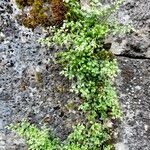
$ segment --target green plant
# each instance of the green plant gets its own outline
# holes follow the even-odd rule
[[[61,64],[63,68],[60,74],[62,74],[70,79],[74,79],[77,81],[72,86],[72,91],[74,91],[82,97],[86,102],[79,108],[84,108],[85,112],[85,104],[88,111],[93,111],[97,113],[97,117],[101,119],[105,119],[105,118],[109,117],[110,111],[113,118],[118,118],[120,115],[119,111],[119,107],[116,100],[116,94],[111,86],[113,77],[114,77],[117,71],[117,64],[112,53],[103,49],[103,42],[106,36],[117,31],[117,28],[119,33],[121,26],[115,24],[111,24],[108,17],[119,5],[123,1],[118,1],[110,7],[98,10],[96,6],[92,2],[92,9],[88,11],[82,11],[78,2],[73,0],[70,0],[69,3],[71,9],[75,16],[80,16],[77,21],[72,18],[72,20],[65,20],[63,26],[59,28],[54,27],[50,28],[53,36],[40,41],[49,45],[53,43],[56,43],[62,46],[65,46],[66,50],[57,54],[56,56],[57,62]],[[70,12],[65,16],[70,18]],[[122,31],[124,31],[125,27],[122,27]]]
[[[59,141],[56,137],[55,139],[54,137],[49,135],[49,131],[44,127],[40,130],[35,126],[30,124],[27,122],[24,121],[15,125],[10,125],[8,128],[16,132],[18,132],[16,133],[24,137],[25,137],[27,145],[28,145],[29,150],[56,150],[59,146]]]
[[[110,6],[101,8],[97,7],[97,0],[91,0],[90,6],[90,10],[82,10],[79,2],[75,0],[64,0],[65,6],[67,7],[68,11],[63,22],[62,26],[58,28],[55,26],[50,26],[51,36],[40,40],[40,43],[50,45],[57,44],[63,47],[64,51],[56,53],[56,59],[58,63],[63,67],[61,74],[70,79],[72,79],[75,81],[72,86],[71,91],[76,93],[80,97],[84,100],[83,104],[78,108],[84,113],[85,117],[85,124],[81,123],[74,127],[74,131],[68,136],[67,140],[63,142],[60,149],[63,150],[109,150],[113,149],[113,145],[111,143],[112,135],[110,127],[104,123],[108,120],[117,119],[121,119],[121,113],[114,88],[112,86],[114,78],[117,72],[117,63],[112,53],[104,49],[104,39],[110,34],[120,32],[128,31],[130,29],[127,27],[121,26],[116,23],[109,22],[109,16],[118,8],[122,1],[123,0],[119,0]],[[18,128],[22,129],[22,126],[18,127]]]
[[[73,128],[74,130],[68,137],[64,142],[60,142],[60,140],[50,135],[48,129],[47,130],[44,126],[41,130],[36,127],[37,126],[32,125],[27,122],[23,122],[15,125],[10,125],[9,128],[10,129],[14,131],[19,135],[25,138],[26,139],[26,143],[28,146],[29,150],[88,150],[95,150],[99,149],[104,150],[110,150],[114,147],[112,145],[108,144],[108,143],[111,138],[111,137],[107,132],[108,129],[103,126],[102,127],[100,123],[91,123],[88,128],[85,125],[79,124]]]
[[[70,134],[65,144],[63,149],[66,150],[96,150],[101,149],[108,150],[108,148],[112,148],[112,146],[107,144],[106,144],[109,139],[110,141],[110,137],[106,131],[107,129],[99,124],[101,123],[94,123],[90,124],[88,128],[84,125],[78,125],[74,128],[74,132]]]

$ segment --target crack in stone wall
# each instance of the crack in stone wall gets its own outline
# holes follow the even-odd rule
[[[127,58],[141,60],[139,59],[144,60],[150,60],[150,58],[146,58],[145,56],[137,56],[125,54],[116,54],[114,55],[121,58],[122,56],[122,58],[126,57]]]

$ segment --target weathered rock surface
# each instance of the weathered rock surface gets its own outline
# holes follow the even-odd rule
[[[76,112],[76,110],[71,110],[76,107],[77,107],[79,100],[74,94],[70,93],[68,87],[71,83],[58,74],[60,69],[55,63],[50,63],[51,59],[51,53],[53,53],[54,49],[49,50],[48,48],[44,48],[37,42],[38,38],[45,35],[44,31],[39,28],[34,32],[21,26],[16,22],[15,15],[15,5],[13,1],[2,0],[0,3],[0,24],[1,22],[0,31],[1,35],[0,48],[0,150],[13,150],[18,149],[22,150],[27,148],[24,147],[23,141],[18,139],[15,135],[4,128],[6,124],[15,123],[23,119],[27,119],[29,121],[38,125],[42,124],[47,123],[47,126],[52,128],[54,134],[62,139],[66,138],[68,134],[73,123],[78,122],[78,118],[82,118],[80,112]],[[57,51],[56,47],[55,51]]]
[[[106,43],[111,43],[111,47],[110,49],[113,53],[117,55],[130,57],[139,58],[150,58],[150,10],[150,0],[124,0],[124,2],[118,10],[116,14],[114,15],[117,17],[117,21],[124,25],[131,25],[131,26],[135,31],[131,33],[117,36],[110,36],[106,39]],[[89,8],[89,0],[81,0],[82,8],[86,10],[90,9]],[[99,6],[105,5],[109,5],[109,4],[114,2],[116,0],[101,0],[101,5]]]
[[[120,144],[118,150],[123,150],[122,147],[123,144],[127,147],[125,150],[149,150],[150,148],[150,60],[132,59],[131,58],[119,57],[118,60],[121,71],[118,76],[116,80],[116,83],[117,87],[122,110],[124,113],[123,121],[120,127],[120,139],[122,144],[122,145]]]
[[[125,35],[109,37],[107,40],[112,42],[111,50],[114,54],[119,55],[130,57],[139,58],[150,58],[150,10],[150,0],[125,0],[118,12],[118,19],[120,23],[125,24],[129,24],[133,27],[135,31],[132,33],[127,34]]]
[[[67,90],[70,85],[69,81],[60,76],[59,73],[60,67],[51,62],[51,54],[58,49],[55,48],[50,50],[45,47],[41,47],[36,40],[40,37],[46,35],[45,31],[39,28],[33,32],[30,30],[23,27],[16,22],[15,14],[17,13],[14,0],[1,0],[0,3],[0,150],[27,150],[26,146],[24,145],[24,141],[11,132],[5,129],[6,125],[17,122],[23,119],[26,119],[38,125],[45,123],[53,129],[53,133],[63,139],[67,136],[73,123],[77,122],[83,116],[77,111],[67,107],[72,107],[76,108],[79,102],[78,98]],[[115,44],[119,44],[123,51],[117,55],[126,55],[126,57],[118,57],[119,65],[121,71],[116,80],[119,97],[122,109],[124,113],[124,118],[120,128],[120,141],[116,146],[118,150],[150,150],[150,80],[150,60],[145,58],[149,58],[149,40],[150,36],[149,27],[149,11],[148,11],[150,4],[149,0],[127,0],[120,11],[120,15],[127,23],[129,22],[133,23],[138,30],[138,34],[136,33],[122,37],[118,41],[118,37],[114,37],[115,41]],[[141,58],[143,59],[135,59],[127,58],[128,56]],[[71,101],[75,101],[72,106]],[[127,45],[122,43],[129,43]],[[125,45],[124,49],[122,45]]]

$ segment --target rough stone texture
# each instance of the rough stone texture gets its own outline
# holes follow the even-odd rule
[[[118,148],[118,150],[122,150],[122,144],[125,144],[126,147],[130,150],[150,150],[150,60],[133,59],[129,58],[119,57],[118,60],[121,71],[118,76],[116,80],[116,83],[122,110],[124,115],[122,124],[120,127],[120,139],[122,143],[119,145],[121,148]]]
[[[123,4],[121,6],[118,10],[116,14],[112,15],[114,16],[115,15],[117,19],[117,21],[124,25],[131,25],[131,26],[134,30],[134,32],[127,34],[122,34],[118,36],[114,35],[115,36],[110,35],[109,38],[108,36],[105,42],[107,43],[111,43],[111,47],[110,49],[114,54],[128,57],[141,58],[150,58],[150,10],[150,0],[124,0]],[[116,0],[100,0],[101,4],[100,6],[112,4]],[[85,9],[89,9],[89,4],[88,6],[89,1],[87,0],[86,1],[82,0],[81,0],[82,8]]]
[[[75,95],[70,93],[68,89],[71,83],[67,80],[59,75],[60,67],[51,62],[53,52],[58,50],[57,48],[49,50],[45,47],[41,47],[36,41],[39,37],[46,35],[45,31],[38,27],[34,32],[23,27],[16,22],[15,16],[18,11],[13,0],[1,0],[0,3],[0,150],[27,150],[23,140],[19,138],[13,133],[3,128],[10,123],[14,123],[24,119],[26,119],[38,126],[46,122],[48,127],[51,127],[54,134],[62,139],[65,139],[70,130],[72,123],[76,123],[83,116],[75,109],[80,101]],[[150,70],[149,66],[150,62],[148,59],[143,59],[145,57],[149,58],[149,30],[149,12],[150,0],[126,0],[119,13],[120,22],[133,23],[136,29],[140,29],[135,33],[127,35],[124,37],[114,37],[115,41],[114,45],[116,44],[120,45],[120,49],[124,49],[117,55],[126,55],[126,57],[118,57],[119,67],[122,70],[116,80],[117,87],[122,109],[124,113],[124,118],[119,130],[120,134],[120,141],[116,145],[116,149],[121,150],[150,150],[150,114],[149,116],[150,108]],[[74,109],[67,109],[70,104],[72,100]],[[128,57],[138,57],[142,59],[129,59]]]
[[[57,48],[51,50],[47,48],[41,46],[37,41],[40,36],[45,36],[45,32],[38,27],[34,32],[21,26],[16,22],[15,13],[17,12],[16,7],[14,1],[0,0],[0,24],[1,22],[0,31],[1,40],[0,43],[0,150],[6,149],[9,150],[13,150],[17,149],[21,150],[26,149],[23,144],[23,141],[19,139],[12,133],[4,128],[4,126],[13,123],[26,119],[32,123],[35,123],[38,127],[41,124],[46,123],[48,127],[52,128],[54,134],[64,140],[68,134],[71,130],[71,126],[77,122],[78,122],[78,118],[82,119],[82,115],[75,110],[79,102],[78,97],[73,94],[69,92],[69,87],[71,83],[63,77],[59,75],[60,67],[50,61],[52,60],[51,54],[55,51],[57,51]]]
[[[127,35],[113,36],[109,37],[107,42],[111,42],[112,43],[111,50],[114,54],[130,57],[139,58],[150,58],[150,10],[150,0],[125,0],[123,4],[119,10],[117,16],[118,14],[118,19],[120,23],[125,24],[129,24],[133,27],[135,31],[133,33],[125,34]]]

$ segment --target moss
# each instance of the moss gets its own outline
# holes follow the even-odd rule
[[[54,88],[55,93],[56,92],[61,93],[63,93],[67,90],[62,86],[61,85]]]
[[[35,80],[40,83],[42,82],[42,77],[40,72],[35,72]]]
[[[114,59],[114,55],[111,53],[113,52],[107,51],[103,49],[104,50],[98,50],[100,51],[96,52],[96,56],[101,59],[104,60],[110,60],[110,61]]]
[[[42,25],[44,27],[49,26],[51,24],[48,16],[45,12],[44,9],[43,4],[41,0],[35,0],[37,1],[33,3],[32,8],[30,11],[28,16],[24,18],[22,22],[25,27],[31,28],[33,29],[39,25]]]
[[[73,102],[68,102],[65,106],[65,107],[67,110],[68,111],[73,110],[77,108],[76,104]]]
[[[35,28],[40,25],[44,27],[47,27],[51,25],[60,26],[65,18],[66,8],[64,2],[61,0],[16,0],[16,2],[19,8],[24,9],[24,7],[28,6],[32,6],[31,7],[30,11],[25,14],[26,17],[21,18],[22,22],[22,24],[26,27],[34,29]],[[43,5],[46,3],[48,5]]]
[[[51,3],[52,17],[52,24],[55,25],[61,25],[63,21],[65,18],[65,14],[67,10],[66,9],[64,4],[62,0],[52,0]]]
[[[20,82],[22,83],[19,85],[19,90],[22,92],[26,90],[26,84],[24,82]]]
[[[16,3],[19,8],[22,9],[27,6],[31,6],[34,2],[34,0],[16,0]]]

